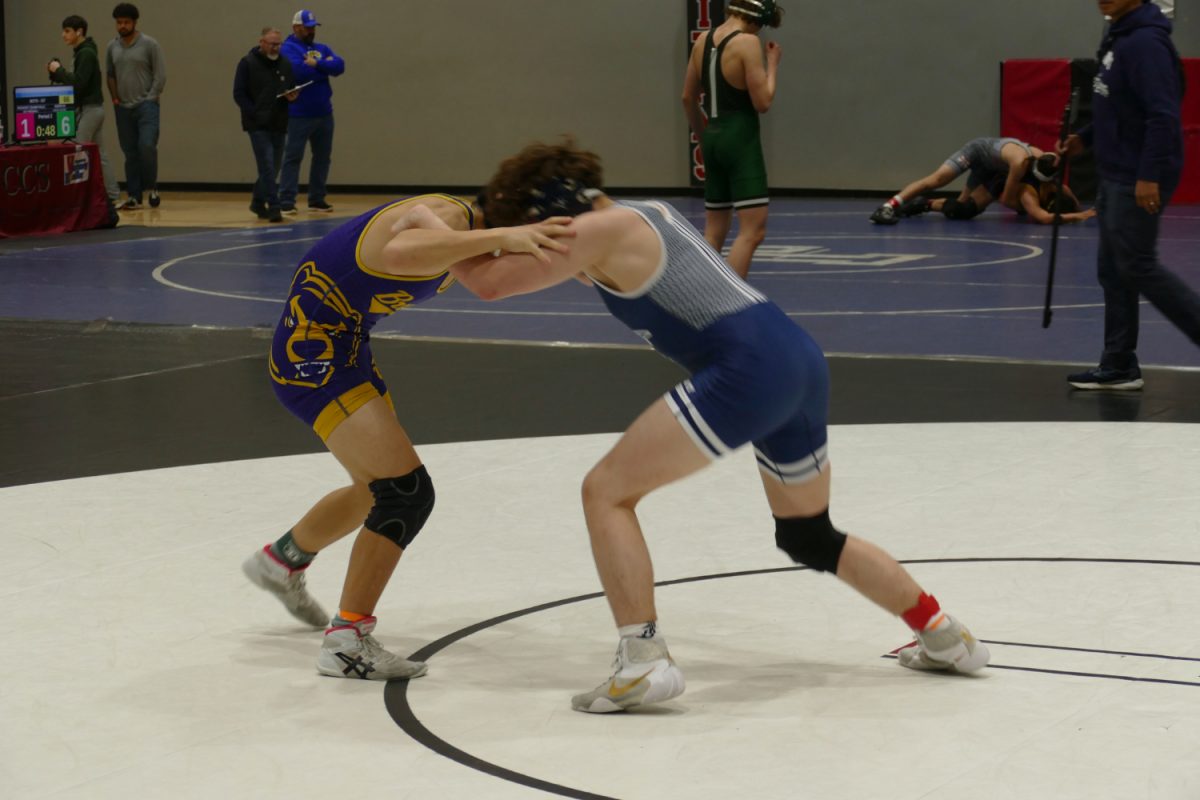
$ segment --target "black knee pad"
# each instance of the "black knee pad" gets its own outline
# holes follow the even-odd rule
[[[956,220],[968,220],[980,214],[982,210],[978,206],[974,200],[970,198],[963,202],[959,202],[956,198],[946,199],[942,209],[943,214],[949,219]]]
[[[827,509],[819,515],[812,517],[776,518],[776,545],[794,561],[818,571],[836,573],[838,564],[847,536],[832,526]]]
[[[369,488],[375,498],[375,502],[365,521],[366,528],[394,542],[402,548],[407,548],[422,528],[434,508],[435,494],[432,482],[423,465],[403,476],[377,480],[370,483]]]

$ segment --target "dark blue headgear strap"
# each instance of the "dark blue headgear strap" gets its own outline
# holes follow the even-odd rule
[[[526,209],[526,217],[532,221],[540,221],[556,216],[575,216],[592,210],[594,198],[600,194],[599,190],[586,186],[573,179],[553,178],[530,191],[530,203]]]

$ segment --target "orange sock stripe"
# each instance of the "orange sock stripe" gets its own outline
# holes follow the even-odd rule
[[[361,621],[369,617],[371,615],[361,614],[354,612],[342,610],[339,610],[338,614],[341,618],[353,623]]]

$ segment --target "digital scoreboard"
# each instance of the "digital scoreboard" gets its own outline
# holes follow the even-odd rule
[[[40,142],[74,138],[76,133],[75,87],[66,85],[31,87],[14,87],[14,141],[18,143]]]

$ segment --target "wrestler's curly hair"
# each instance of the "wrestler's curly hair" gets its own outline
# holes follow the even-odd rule
[[[579,148],[574,137],[567,134],[558,145],[539,142],[528,145],[515,155],[504,160],[480,195],[488,227],[518,225],[530,222],[527,213],[534,201],[531,194],[534,189],[554,179],[572,179],[586,188],[603,189],[603,171],[599,156],[592,152]]]

